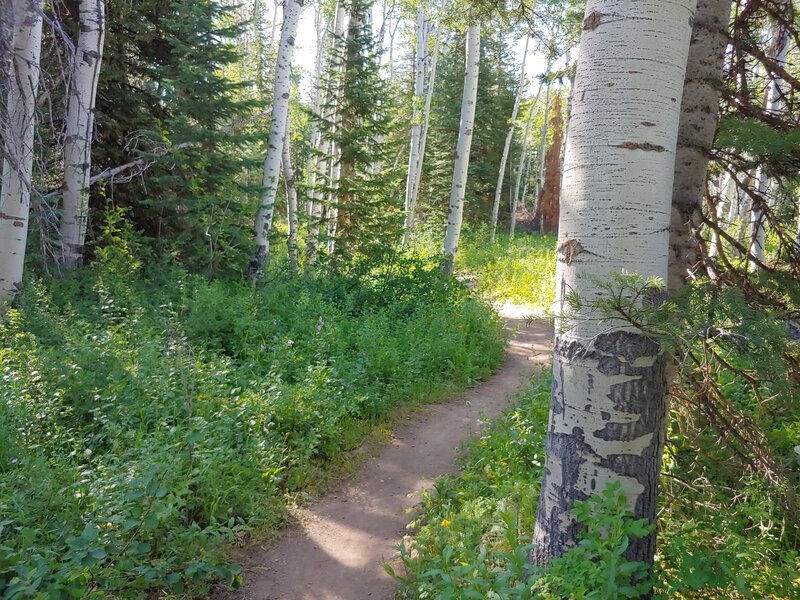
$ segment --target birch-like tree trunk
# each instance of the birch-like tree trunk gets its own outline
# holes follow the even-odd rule
[[[425,68],[425,57],[427,50],[425,43],[426,39],[425,30],[427,23],[421,2],[417,9],[416,20],[416,49],[414,59],[414,90],[412,102],[412,125],[406,187],[405,203],[406,221],[410,212],[415,209],[415,203],[412,199],[417,171],[417,164],[420,160],[421,138],[421,131],[422,127],[421,116],[424,90]]]
[[[765,216],[763,207],[753,204],[752,213],[752,230],[750,246],[750,253],[754,260],[750,261],[750,272],[758,271],[759,263],[765,263],[765,247],[766,243]],[[776,21],[773,27],[773,44],[769,55],[779,67],[785,68],[788,56],[790,37],[789,27],[784,23]],[[774,72],[768,72],[769,83],[765,92],[764,103],[765,111],[771,114],[780,114],[784,109],[782,86],[783,80]],[[759,166],[755,178],[757,182],[757,196],[766,203],[769,189],[769,178],[763,166]],[[780,4],[783,17],[789,20],[792,14],[792,0],[783,0]]]
[[[299,225],[298,218],[298,207],[295,174],[291,160],[291,134],[288,116],[287,118],[286,131],[282,151],[282,163],[287,199],[287,210],[288,230],[287,245],[289,265],[292,272],[297,272],[299,267],[298,260],[298,255],[297,238]]]
[[[408,243],[414,229],[416,216],[416,208],[422,176],[432,99],[436,78],[437,67],[441,38],[441,27],[436,33],[432,58],[430,64],[420,140],[419,158],[415,166],[414,183],[406,216],[402,246],[405,247]]]
[[[305,269],[310,269],[316,262],[319,246],[319,235],[323,217],[324,202],[322,193],[319,189],[318,181],[322,180],[333,186],[332,174],[334,155],[334,146],[329,134],[320,131],[318,151],[314,171],[315,184],[311,186],[312,204],[311,202],[307,235]],[[347,28],[347,15],[343,2],[339,1],[336,6],[334,13],[333,31],[329,38],[327,54],[327,81],[325,87],[325,100],[322,106],[322,118],[328,122],[336,122],[337,79],[336,75],[341,67],[341,44]],[[332,200],[333,194],[330,194],[328,200]]]
[[[544,180],[545,159],[547,146],[549,120],[550,100],[551,96],[552,82],[548,80],[545,92],[545,102],[542,126],[540,133],[540,142],[537,156],[538,162],[537,186],[536,190],[537,206],[540,198]]]
[[[80,32],[74,57],[68,92],[64,147],[64,177],[62,213],[59,231],[60,239],[58,262],[68,268],[82,263],[89,211],[89,186],[91,166],[91,151],[94,129],[95,101],[101,66],[105,33],[105,0],[81,0],[79,7]]]
[[[655,521],[660,466],[666,419],[664,356],[658,345],[629,323],[597,312],[592,303],[608,296],[602,285],[622,272],[666,279],[671,195],[683,82],[696,0],[589,0],[583,23],[566,160],[557,251],[557,317],[554,350],[554,381],[546,447],[546,459],[531,556],[533,563],[546,564],[574,544],[579,527],[571,511],[575,502],[600,492],[611,482],[619,482],[635,517]],[[627,557],[651,563],[656,542],[653,535],[631,541]],[[570,306],[571,295],[581,298],[581,306]]]
[[[459,134],[456,151],[449,206],[448,220],[443,251],[442,270],[447,275],[452,275],[458,246],[463,218],[463,209],[474,123],[477,94],[480,56],[480,26],[476,24],[469,27],[466,36],[466,53],[464,87],[462,101]]]
[[[490,241],[494,242],[495,238],[501,197],[507,162],[515,128],[516,119],[525,86],[525,66],[530,38],[526,36],[525,48],[521,65],[517,91],[515,100],[505,141],[503,153],[501,159],[490,224]]]
[[[532,120],[543,88],[543,84],[540,84],[530,110],[524,131],[522,143],[522,148],[510,209],[511,213],[510,232],[510,237],[514,237],[516,226],[516,214],[518,205],[521,197],[523,204],[527,193],[528,179],[525,180],[525,189],[520,197],[520,187],[523,175],[527,178],[529,171],[532,158],[532,154],[528,146],[528,141]],[[548,74],[550,65],[548,61]]]
[[[269,234],[271,229],[282,158],[282,148],[285,135],[290,96],[291,78],[291,64],[298,24],[304,0],[286,0],[278,54],[276,65],[268,148],[263,170],[263,189],[259,210],[256,217],[255,232],[256,251],[250,265],[250,275],[252,279],[259,279],[269,259]]]
[[[0,193],[0,311],[11,302],[21,289],[28,228],[32,185],[33,150],[36,98],[40,73],[40,59],[42,35],[43,0],[15,0],[14,8],[12,74],[8,86],[6,110],[6,121],[3,125],[3,152],[2,189]]]
[[[731,0],[698,0],[694,21],[681,104],[681,116],[676,156],[670,232],[670,253],[668,286],[671,292],[679,289],[687,282],[697,266],[698,260],[693,230],[698,227],[702,219],[702,205],[705,192],[709,157],[717,127],[721,94],[723,87],[723,70],[724,54],[728,41],[728,28],[731,6]]]

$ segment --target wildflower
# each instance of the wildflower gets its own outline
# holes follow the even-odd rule
[[[442,519],[440,523],[442,527],[449,528],[452,524],[452,522],[450,520],[446,519]]]
[[[293,340],[289,339],[287,341],[287,345],[290,347],[292,347],[294,343]]]

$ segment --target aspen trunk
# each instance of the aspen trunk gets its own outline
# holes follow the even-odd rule
[[[316,181],[323,179],[329,185],[333,185],[332,172],[332,162],[334,158],[334,146],[330,136],[321,131],[314,171],[314,183],[311,187],[312,200],[310,209],[306,248],[305,269],[310,269],[316,262],[318,253],[320,228],[323,221],[323,212],[329,212],[324,205],[323,193],[319,189]],[[328,75],[325,90],[325,104],[321,107],[323,119],[329,122],[335,121],[336,117],[337,82],[336,74],[340,68],[340,46],[347,27],[347,15],[342,2],[338,2],[334,12],[333,32],[330,36],[327,53],[328,59]],[[332,200],[332,193],[328,196],[329,207]]]
[[[533,103],[530,110],[523,136],[522,147],[515,185],[510,209],[511,213],[510,235],[513,239],[516,227],[516,214],[518,205],[520,198],[520,187],[524,171],[526,177],[529,171],[532,154],[527,147],[531,124],[541,93],[543,85],[540,85]],[[523,203],[527,193],[528,182],[526,178],[525,186],[522,196]],[[549,71],[549,61],[548,63],[548,73]]]
[[[554,382],[546,448],[545,467],[530,560],[544,565],[574,544],[579,529],[571,510],[575,502],[602,491],[609,482],[619,482],[635,517],[655,521],[659,473],[666,418],[664,357],[660,348],[629,323],[594,312],[592,303],[606,294],[600,284],[623,272],[666,279],[669,238],[669,216],[681,97],[695,0],[589,0],[583,23],[566,160],[557,249],[556,339],[554,345]],[[626,557],[651,563],[656,541],[653,535],[632,541]],[[580,296],[581,306],[568,306],[571,294]]]
[[[296,273],[299,267],[298,260],[297,235],[299,226],[298,217],[298,207],[295,175],[291,160],[291,134],[288,115],[287,117],[286,130],[282,151],[282,162],[287,201],[287,211],[288,229],[287,246],[289,265],[291,271]]]
[[[517,92],[507,133],[500,165],[491,218],[490,227],[490,241],[494,242],[496,234],[500,202],[508,157],[515,128],[516,118],[523,94],[525,78],[525,64],[527,56],[529,40],[530,38],[526,37],[524,53],[520,71]]]
[[[94,127],[95,101],[101,66],[105,33],[105,0],[80,0],[80,32],[74,57],[67,102],[67,115],[64,148],[64,176],[62,218],[59,230],[60,242],[58,261],[62,266],[69,268],[82,263],[89,209],[89,188],[91,164],[91,151]]]
[[[755,258],[750,263],[750,272],[757,272],[759,263],[765,263],[765,246],[766,242],[765,217],[763,206],[752,205],[752,229],[750,247],[750,254]],[[788,56],[790,37],[790,30],[782,23],[776,21],[773,27],[773,44],[770,54],[777,65],[785,68]],[[774,73],[768,73],[769,83],[765,92],[764,105],[766,112],[773,114],[780,114],[784,108],[783,104],[782,79]],[[758,195],[765,203],[769,188],[769,178],[763,167],[759,166],[756,176]],[[786,18],[790,17],[792,13],[792,0],[782,0],[781,5],[781,11]]]
[[[414,228],[416,216],[416,206],[422,177],[432,99],[436,78],[436,74],[441,38],[441,30],[439,29],[436,34],[427,87],[420,140],[419,159],[416,164],[416,171],[414,177],[414,184],[406,217],[402,246],[407,245]]]
[[[536,189],[537,207],[541,194],[543,184],[548,133],[550,102],[552,82],[548,81],[546,85],[545,96],[545,102],[542,126],[540,133],[540,139],[539,148],[537,156],[538,162],[537,187]]]
[[[466,57],[464,87],[461,111],[461,116],[449,205],[448,223],[445,238],[443,251],[442,270],[447,275],[452,275],[458,246],[463,218],[463,208],[474,122],[478,83],[480,52],[480,25],[470,25],[466,37]]]
[[[702,217],[701,211],[705,191],[709,158],[718,122],[720,98],[723,86],[723,65],[725,48],[728,42],[728,27],[731,5],[730,0],[698,0],[687,64],[687,69],[681,104],[681,117],[676,155],[671,215],[669,275],[668,284],[670,291],[680,290],[697,267],[698,259],[693,232],[700,224]]]
[[[282,148],[285,134],[289,104],[291,81],[291,63],[298,23],[304,0],[287,0],[284,15],[278,55],[276,65],[268,148],[263,170],[263,190],[258,213],[256,217],[255,234],[256,252],[250,264],[250,277],[255,280],[259,279],[265,266],[269,260],[269,238],[273,217],[282,156]]]
[[[21,289],[28,228],[32,186],[33,150],[36,100],[40,71],[40,59],[42,35],[43,0],[19,0],[14,3],[14,15],[12,73],[8,86],[6,110],[6,122],[3,126],[3,150],[4,156],[0,197],[0,310],[14,299]]]
[[[421,112],[424,89],[424,65],[426,50],[425,35],[426,20],[421,3],[417,10],[416,21],[416,50],[414,58],[414,90],[412,102],[412,124],[406,188],[405,204],[406,222],[411,211],[415,210],[415,203],[412,199],[415,186],[415,178],[417,174],[417,165],[420,160],[421,140]],[[405,244],[405,235],[403,240]]]

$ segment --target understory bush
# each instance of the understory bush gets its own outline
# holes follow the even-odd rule
[[[363,267],[346,274],[287,278],[273,273],[261,291],[244,282],[210,281],[173,269],[142,266],[130,253],[118,250],[100,258],[95,265],[61,281],[29,284],[18,305],[0,325],[0,598],[153,597],[153,590],[202,595],[213,581],[241,582],[240,570],[226,560],[227,543],[254,529],[274,528],[286,520],[284,496],[301,491],[314,491],[333,462],[347,462],[348,452],[357,447],[371,424],[387,418],[394,406],[452,388],[460,388],[488,375],[502,357],[501,329],[489,306],[471,296],[464,285],[441,278],[433,264],[412,260],[397,261],[390,267]]]
[[[544,459],[544,444],[550,395],[550,375],[546,373],[519,396],[518,406],[505,413],[480,438],[469,444],[461,458],[461,473],[440,478],[424,499],[409,538],[399,548],[403,572],[386,567],[400,582],[400,599],[463,599],[471,598],[568,600],[637,598],[652,587],[658,599],[756,599],[789,600],[800,597],[800,557],[797,539],[786,534],[787,518],[766,484],[757,477],[740,476],[737,486],[721,481],[721,473],[688,453],[690,446],[675,424],[671,429],[665,459],[656,565],[651,575],[644,564],[625,561],[629,537],[648,534],[646,523],[633,519],[619,487],[614,485],[575,507],[576,518],[585,526],[578,545],[542,571],[527,565]]]

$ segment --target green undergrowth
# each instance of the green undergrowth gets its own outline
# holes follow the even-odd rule
[[[527,306],[533,312],[544,314],[550,311],[555,298],[556,236],[520,233],[512,240],[507,233],[498,232],[494,243],[490,243],[487,229],[466,230],[462,235],[455,266],[458,276],[486,298],[493,301],[507,301]],[[411,248],[415,252],[430,259],[437,259],[441,252],[441,235],[444,228],[425,224],[415,232]]]
[[[485,233],[476,233],[468,236],[458,255],[457,269],[465,271],[475,278],[477,289],[492,300],[508,301],[527,306],[539,313],[549,312],[555,299],[556,237],[538,234],[520,234],[511,239],[508,234],[498,233],[494,244],[490,243]]]
[[[465,286],[441,277],[433,264],[415,260],[396,260],[390,268],[361,268],[344,275],[289,277],[271,273],[260,291],[243,282],[209,281],[180,271],[143,267],[125,251],[110,252],[80,274],[54,283],[30,282],[19,304],[0,325],[0,598],[157,597],[156,589],[178,596],[204,594],[213,581],[242,582],[238,568],[228,563],[225,549],[248,532],[278,527],[286,521],[285,499],[316,488],[360,444],[366,432],[384,423],[395,407],[466,386],[488,375],[501,361],[503,343],[499,323],[488,305],[472,296]]]
[[[659,527],[659,547],[654,578],[648,582],[644,565],[624,561],[629,536],[644,536],[649,529],[643,522],[632,519],[620,490],[612,486],[576,507],[575,515],[585,526],[579,545],[544,571],[536,571],[527,565],[543,463],[551,380],[546,372],[518,397],[517,407],[506,412],[479,438],[468,445],[460,460],[461,473],[440,478],[422,501],[421,513],[414,521],[410,540],[399,548],[403,572],[393,573],[401,583],[397,598],[446,600],[475,598],[563,600],[637,598],[653,584],[658,599],[759,599],[790,600],[800,597],[800,559],[796,550],[797,540],[786,539],[781,511],[767,486],[755,478],[739,481],[736,488],[723,484],[711,469],[701,474],[685,440],[672,429],[666,455]]]

